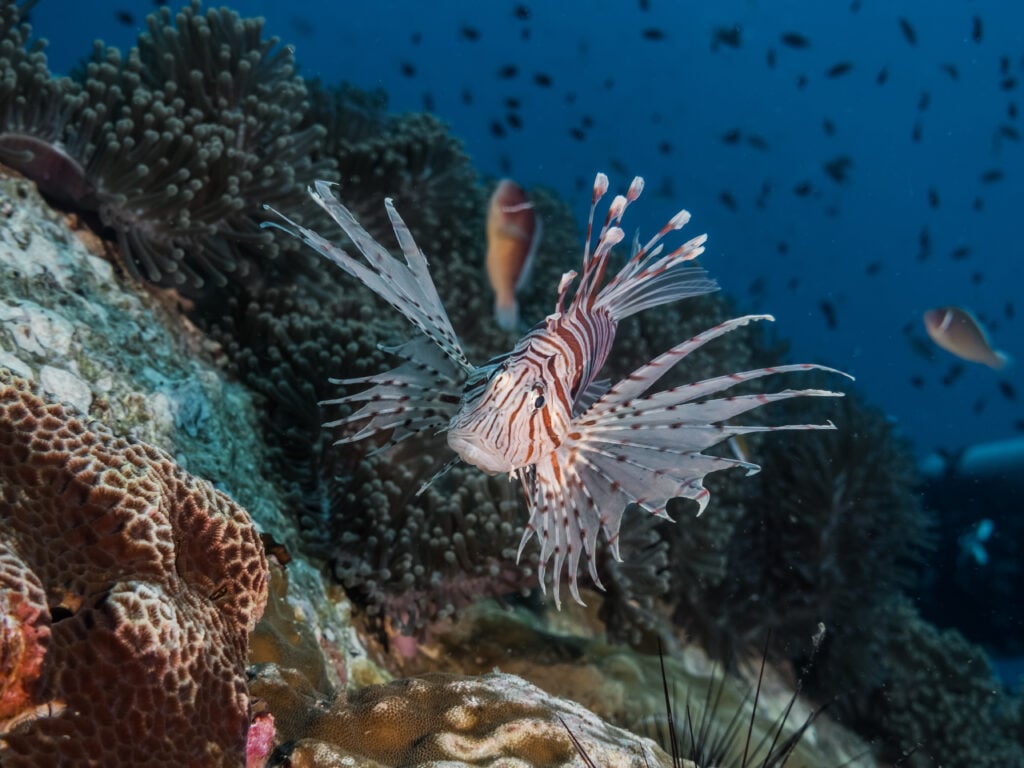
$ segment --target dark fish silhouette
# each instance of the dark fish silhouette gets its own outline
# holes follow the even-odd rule
[[[542,87],[550,87],[553,83],[553,79],[549,74],[542,72],[534,73],[533,79],[535,84]]]
[[[741,140],[741,133],[739,129],[736,129],[732,129],[720,135],[722,142],[729,145],[735,145]]]
[[[843,61],[835,64],[826,71],[826,77],[831,78],[838,78],[850,72],[853,68],[853,64],[847,61]]]
[[[923,377],[919,375],[913,375],[910,379],[911,386],[917,389],[924,389],[925,381]]]
[[[883,67],[876,76],[876,83],[879,85],[884,85],[888,79],[888,71],[886,67]]]
[[[776,67],[777,59],[776,53],[774,49],[768,49],[766,52],[766,64],[770,69],[774,69]]]
[[[642,37],[647,40],[654,41],[660,41],[665,39],[665,34],[662,29],[655,27],[649,27],[642,30]]]
[[[800,33],[791,31],[783,33],[780,37],[781,42],[788,47],[795,49],[804,49],[810,46],[810,41],[807,37]]]
[[[422,40],[422,34],[418,31],[412,33],[410,37],[410,44],[414,46],[418,46]]]
[[[292,16],[289,20],[291,26],[297,35],[304,37],[310,37],[314,34],[315,30],[314,24],[304,17]]]
[[[522,127],[523,123],[518,113],[511,112],[506,115],[505,120],[509,127],[519,131]]]
[[[132,13],[124,9],[120,9],[115,12],[115,19],[123,25],[131,27],[135,25],[135,19]]]
[[[401,73],[406,77],[410,78],[414,77],[416,73],[416,69],[414,65],[410,62],[405,61],[400,64]]]
[[[852,158],[846,155],[842,155],[825,162],[823,165],[826,174],[837,183],[840,184],[847,182],[849,171],[853,163]]]
[[[531,17],[531,12],[528,6],[522,4],[515,6],[514,15],[518,20],[525,21]]]
[[[513,64],[507,64],[498,69],[497,75],[500,79],[512,79],[516,77],[519,71],[517,66]]]
[[[1015,314],[1014,305],[1012,301],[1007,301],[1004,307],[1004,315],[1007,320],[1012,320]]]
[[[492,135],[499,138],[506,136],[506,131],[504,127],[500,122],[495,120],[490,123],[489,128]]]
[[[983,38],[983,25],[982,18],[978,15],[974,15],[972,22],[972,38],[975,43],[981,43]]]
[[[939,195],[935,187],[928,187],[928,199],[929,205],[932,209],[936,209],[939,207],[940,201]]]
[[[973,271],[970,278],[973,285],[980,285],[984,280],[984,274],[980,271]]]
[[[931,99],[930,93],[926,90],[921,92],[918,102],[917,107],[918,111],[922,112],[927,110],[930,105]]]
[[[809,181],[802,181],[793,187],[793,193],[800,197],[807,197],[812,191],[813,187]]]
[[[649,0],[639,0],[639,7],[641,11],[646,12],[650,10],[650,4]]]
[[[1004,174],[1002,170],[995,168],[984,171],[979,177],[980,181],[985,184],[991,184],[1003,180]]]
[[[466,40],[471,41],[476,41],[480,39],[480,31],[475,27],[468,25],[463,25],[459,31],[461,37]]]
[[[789,251],[789,247],[787,241],[777,241],[776,248],[777,252],[781,255],[786,255]]]
[[[1017,398],[1015,389],[1009,381],[1003,380],[998,381],[998,387],[1002,395],[1009,401],[1016,401]]]
[[[874,276],[878,274],[881,270],[884,262],[876,260],[876,261],[869,262],[866,266],[865,271],[866,275],[870,276]]]
[[[736,199],[732,193],[728,190],[722,190],[719,194],[719,199],[722,204],[731,211],[735,212],[738,208],[738,204]]]
[[[824,118],[822,125],[824,131],[826,135],[831,136],[835,135],[836,127],[833,121],[828,118]]]
[[[585,135],[583,130],[574,127],[570,129],[569,133],[572,138],[576,140],[581,142],[585,140]]]
[[[899,24],[903,35],[908,44],[915,47],[917,43],[917,37],[915,29],[905,17],[899,17]]]
[[[838,325],[837,315],[835,306],[832,301],[825,299],[820,302],[819,307],[824,317],[827,327],[831,330],[835,330]]]
[[[931,240],[929,230],[923,226],[919,233],[918,240],[918,247],[917,261],[925,261],[931,254]]]
[[[751,134],[747,136],[747,144],[754,148],[763,151],[767,151],[769,147],[767,142],[764,138],[757,134]]]
[[[951,253],[951,259],[955,261],[963,260],[967,258],[971,255],[971,248],[966,245],[960,245],[953,249]]]
[[[959,70],[954,64],[950,63],[944,63],[939,66],[952,80],[959,80]]]
[[[958,380],[962,375],[966,367],[959,363],[953,363],[947,371],[940,381],[943,386],[948,388]]]
[[[713,31],[711,48],[712,52],[717,51],[718,47],[723,45],[735,49],[740,48],[742,43],[741,32],[741,28],[738,24],[727,27],[716,27]]]
[[[919,119],[917,122],[916,120],[912,129],[911,138],[914,143],[921,143],[923,136],[923,125]]]
[[[506,107],[512,110],[516,110],[520,109],[521,103],[519,99],[514,97],[506,97],[503,101]]]
[[[662,141],[658,147],[659,153],[667,155],[672,153],[673,148],[672,144],[668,141]]]
[[[1019,142],[1021,137],[1020,132],[1012,125],[1003,123],[999,126],[996,133],[997,137],[1015,142]]]
[[[594,126],[594,119],[589,115],[583,115],[581,118],[581,124],[584,128],[589,129]]]

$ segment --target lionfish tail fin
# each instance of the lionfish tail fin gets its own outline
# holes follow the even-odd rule
[[[424,338],[417,338],[397,347],[382,347],[385,351],[400,357],[403,362],[396,368],[376,375],[350,379],[330,379],[331,383],[342,385],[348,390],[365,384],[369,386],[337,398],[321,401],[321,405],[349,406],[356,409],[348,415],[324,424],[327,428],[339,430],[342,435],[334,444],[347,444],[370,438],[384,438],[377,450],[386,449],[414,436],[435,434],[446,427],[458,408],[464,372]]]
[[[454,331],[430,275],[426,258],[417,246],[409,230],[389,199],[385,201],[386,210],[405,259],[404,263],[394,257],[363,228],[350,211],[335,198],[327,181],[317,180],[309,192],[312,198],[335,220],[366,260],[367,264],[361,263],[314,231],[302,226],[269,206],[264,206],[287,223],[290,228],[274,222],[264,222],[263,226],[276,227],[300,239],[349,274],[357,278],[368,288],[390,304],[426,335],[457,365],[467,371],[471,368]]]
[[[703,253],[706,235],[699,235],[666,254],[660,241],[670,232],[681,229],[689,220],[690,214],[684,210],[679,211],[643,247],[635,240],[630,258],[622,268],[607,284],[602,286],[612,248],[624,239],[621,221],[627,207],[641,196],[644,186],[643,177],[635,177],[626,194],[616,196],[610,205],[593,250],[591,244],[596,206],[608,188],[608,178],[600,172],[595,181],[583,260],[583,271],[572,307],[589,309],[604,308],[616,322],[644,310],[686,298],[716,291],[718,286],[703,269],[690,263]]]

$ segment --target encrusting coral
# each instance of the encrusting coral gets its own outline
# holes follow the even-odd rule
[[[63,760],[118,765],[237,765],[244,749],[250,709],[245,677],[247,636],[262,612],[267,598],[267,566],[260,540],[246,511],[205,482],[189,476],[162,450],[114,436],[97,424],[87,424],[63,405],[45,403],[28,382],[0,370],[0,571],[6,612],[0,631],[5,677],[0,715],[0,762],[9,767],[51,765],[56,754]]]
[[[432,674],[367,687],[329,701],[318,697],[297,678],[264,666],[252,684],[252,694],[265,700],[273,711],[281,747],[271,756],[270,765],[287,765],[293,768],[344,766],[439,766],[502,765],[511,768],[552,768],[581,764],[574,737],[597,766],[672,766],[672,760],[651,741],[605,723],[581,706],[551,696],[516,676],[496,673],[478,677]]]

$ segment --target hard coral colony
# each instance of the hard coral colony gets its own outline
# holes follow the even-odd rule
[[[599,172],[595,181],[580,279],[574,296],[566,303],[577,272],[563,273],[554,312],[531,330],[510,350],[477,367],[468,362],[431,279],[426,260],[390,199],[384,203],[406,263],[401,263],[367,233],[348,209],[334,197],[327,182],[318,181],[309,194],[338,223],[369,264],[364,265],[315,232],[282,215],[288,226],[268,223],[291,232],[384,299],[425,334],[388,350],[404,362],[383,374],[336,381],[344,386],[371,385],[328,402],[340,405],[362,403],[358,411],[327,426],[363,425],[339,443],[381,437],[385,448],[428,432],[444,432],[454,456],[444,469],[462,460],[492,474],[507,472],[523,484],[531,516],[518,553],[535,533],[541,542],[539,577],[544,589],[546,564],[554,556],[553,595],[559,606],[559,582],[567,559],[571,595],[581,604],[577,580],[579,561],[585,551],[592,581],[601,588],[596,566],[597,535],[602,530],[616,559],[621,516],[631,503],[663,518],[668,500],[680,496],[697,501],[702,512],[710,499],[702,479],[711,472],[737,466],[756,473],[757,464],[700,452],[732,436],[781,429],[829,429],[834,425],[734,426],[726,420],[768,403],[800,396],[837,396],[828,390],[810,389],[705,399],[743,382],[778,373],[816,369],[840,372],[812,364],[785,365],[723,375],[645,396],[651,386],[681,360],[706,343],[752,321],[773,319],[767,315],[750,315],[727,321],[669,349],[613,386],[596,378],[610,353],[618,322],[639,312],[718,289],[703,269],[689,264],[703,252],[703,234],[664,254],[663,236],[686,225],[690,214],[681,210],[643,247],[636,239],[629,258],[617,274],[605,281],[613,248],[623,240],[622,216],[643,191],[643,178],[635,177],[626,194],[614,197],[592,250],[594,211],[608,188],[608,178]]]

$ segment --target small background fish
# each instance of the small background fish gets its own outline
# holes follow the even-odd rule
[[[938,346],[962,359],[983,364],[997,370],[1004,368],[1011,359],[1003,352],[993,349],[985,330],[971,312],[963,308],[949,306],[926,311],[923,316],[923,321],[928,334]]]
[[[502,179],[494,190],[489,202],[486,225],[487,246],[486,265],[488,276],[495,295],[495,316],[499,326],[508,331],[518,330],[519,313],[516,295],[529,278],[542,231],[542,223],[533,203],[519,185],[508,179]]]

